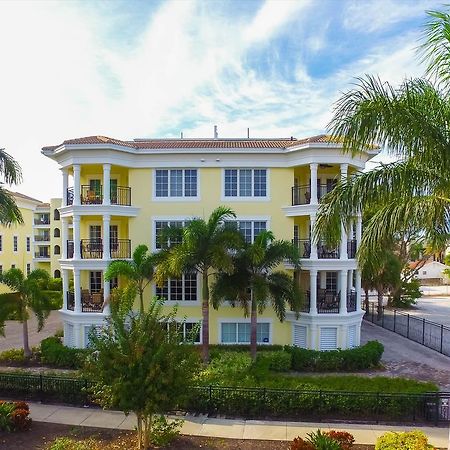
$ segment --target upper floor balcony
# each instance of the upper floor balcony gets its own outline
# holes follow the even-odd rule
[[[307,205],[311,204],[311,187],[308,185],[294,185],[291,189],[291,206],[303,205]],[[322,197],[328,193],[332,190],[334,186],[329,184],[317,184],[317,200],[320,201]]]
[[[341,255],[341,248],[329,248],[322,242],[316,245],[317,259],[339,259]],[[300,258],[305,259],[310,259],[312,256],[311,248],[312,248],[311,240],[307,239],[293,239],[292,242],[298,249]],[[347,258],[352,259],[356,258],[357,242],[355,239],[347,240]]]
[[[339,314],[341,305],[341,291],[337,292],[329,289],[322,289],[318,288],[316,294],[316,305],[318,314]],[[357,309],[357,296],[355,290],[350,290],[345,293],[346,305],[346,312],[355,312]],[[308,289],[305,296],[305,300],[300,311],[306,313],[310,313],[311,297],[311,293]]]
[[[80,255],[81,259],[103,259],[104,253],[104,243],[102,239],[80,239]],[[109,258],[114,259],[127,259],[131,258],[131,240],[127,239],[111,239],[109,246]],[[74,258],[74,240],[67,240],[67,258],[70,259]]]
[[[103,291],[95,292],[91,292],[86,289],[81,289],[81,312],[99,313],[103,312],[104,302],[104,296]],[[75,311],[75,293],[72,291],[66,291],[66,309],[71,311]]]
[[[39,226],[45,226],[50,225],[50,215],[48,214],[43,214],[36,217],[35,215],[34,221],[34,225]]]
[[[97,205],[104,204],[103,185],[98,185],[94,187],[89,185],[80,185],[80,205]],[[110,196],[109,200],[111,205],[131,206],[131,188],[124,186],[110,186]],[[67,190],[67,205],[74,205],[74,187],[69,187]]]

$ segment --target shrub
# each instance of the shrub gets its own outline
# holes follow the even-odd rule
[[[47,446],[48,450],[91,450],[95,448],[98,448],[95,441],[93,439],[89,439],[81,441],[77,441],[71,438],[65,437],[55,439],[48,447]]]
[[[339,443],[342,450],[350,450],[353,446],[355,440],[352,434],[349,433],[344,431],[338,431],[333,430],[324,433],[327,435],[327,436]]]
[[[63,338],[64,336],[64,332],[62,328],[61,328],[57,330],[54,334],[55,337],[59,338]]]
[[[261,352],[257,354],[256,364],[259,365],[261,364],[271,370],[278,372],[288,372],[291,368],[291,356],[288,352],[282,351],[267,351],[265,352]]]
[[[235,345],[217,344],[215,345],[210,345],[210,358],[211,360],[229,352],[234,353],[239,352],[246,353],[250,354],[250,345]],[[268,352],[279,351],[283,350],[283,345],[258,345],[257,348],[258,353],[263,352]],[[199,351],[201,350],[201,346],[193,346]]]
[[[45,364],[60,368],[68,368],[77,369],[82,367],[87,354],[89,350],[70,348],[63,345],[60,338],[54,336],[44,339],[41,343],[41,361]]]
[[[162,415],[153,417],[151,432],[151,443],[158,447],[164,447],[171,443],[174,439],[178,437],[180,433],[180,430],[184,422],[183,420],[179,419],[174,420],[169,423],[164,415]]]
[[[365,369],[378,366],[384,350],[383,345],[377,341],[370,341],[364,345],[353,349],[328,351],[317,351],[296,347],[286,346],[285,350],[291,354],[292,362],[292,369],[299,371],[352,371]]]
[[[29,406],[24,402],[16,402],[0,401],[0,431],[22,431],[26,430],[30,427],[31,423],[31,419],[29,416]]]
[[[21,349],[11,348],[13,349],[6,350],[0,353],[0,362],[24,362],[25,360],[24,351],[25,350]]]
[[[290,445],[289,450],[314,450],[314,446],[310,443],[299,437],[295,438],[294,438],[293,442]]]
[[[411,431],[409,432],[388,432],[379,437],[376,442],[375,450],[418,450],[435,449],[432,445],[428,444],[428,438],[422,431]]]
[[[350,433],[333,431],[327,432],[323,432],[320,430],[316,430],[318,431],[307,434],[306,440],[299,437],[295,438],[290,445],[289,450],[347,450],[352,447],[354,440],[353,436]]]

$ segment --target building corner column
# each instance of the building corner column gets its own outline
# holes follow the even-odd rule
[[[348,273],[347,270],[341,270],[339,271],[340,275],[340,289],[339,314],[347,314],[347,277]]]
[[[318,203],[317,179],[318,165],[317,163],[316,163],[311,163],[310,166],[310,183],[311,195],[310,204],[313,205],[317,205]]]
[[[110,186],[111,168],[111,164],[105,164],[107,163],[103,164],[103,205],[107,205],[108,207],[111,203],[110,202]]]
[[[67,269],[61,269],[62,280],[63,300],[62,310],[66,311],[67,309],[68,296],[69,288],[69,274]]]
[[[81,259],[81,250],[80,229],[80,216],[74,214],[73,219],[73,231],[74,253],[74,259]]]
[[[104,215],[103,216],[103,260],[110,260],[110,223],[111,216],[106,214]]]
[[[67,168],[62,168],[61,170],[63,179],[63,183],[62,202],[62,206],[67,206],[68,204],[68,178],[68,172]]]
[[[80,177],[81,172],[80,165],[78,164],[74,164],[73,167],[74,192],[73,195],[73,205],[78,207],[81,203],[80,197],[81,191],[81,175]]]
[[[316,221],[316,214],[310,214],[310,243],[311,247],[310,254],[310,259],[318,259],[318,255],[317,246],[318,243],[314,233]]]
[[[83,312],[82,311],[81,298],[81,286],[80,269],[75,269],[73,270],[74,282],[74,297],[75,303],[74,308],[74,312],[79,313]]]
[[[312,315],[317,315],[317,271],[316,269],[312,269],[308,272],[310,272],[310,308],[309,313]]]

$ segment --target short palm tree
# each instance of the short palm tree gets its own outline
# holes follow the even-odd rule
[[[130,286],[139,296],[140,311],[144,312],[144,293],[145,289],[151,282],[154,276],[155,264],[156,261],[155,256],[148,253],[148,247],[142,243],[134,250],[131,261],[123,260],[115,260],[110,263],[104,275],[105,280],[109,281],[118,277],[123,277],[127,279]]]
[[[385,147],[400,159],[396,162],[385,164],[367,173],[358,173],[339,183],[333,191],[323,198],[318,213],[316,233],[323,236],[330,244],[336,244],[340,239],[340,223],[347,224],[356,211],[375,210],[364,230],[361,248],[365,248],[365,254],[369,255],[384,242],[394,240],[398,233],[419,231],[434,250],[444,247],[450,236],[450,80],[450,15],[446,13],[429,12],[430,18],[424,32],[425,42],[421,48],[424,60],[428,61],[428,73],[436,80],[418,79],[406,80],[397,88],[372,76],[359,79],[356,88],[346,92],[336,104],[333,118],[330,125],[332,135],[342,142],[344,151],[355,153],[371,147],[373,141]]]
[[[161,285],[167,278],[174,277],[180,278],[184,272],[195,271],[201,274],[202,282],[202,354],[204,362],[209,362],[209,314],[210,292],[210,277],[214,275],[214,271],[232,272],[233,268],[232,252],[230,250],[237,248],[242,243],[242,237],[237,231],[226,226],[226,222],[236,218],[235,213],[229,208],[221,206],[213,211],[207,220],[199,218],[193,219],[182,231],[182,238],[180,243],[171,246],[162,253],[162,257],[158,264],[156,271],[156,282]]]
[[[19,165],[12,156],[7,153],[4,149],[0,149],[0,175],[3,179],[0,185],[0,224],[5,225],[10,225],[14,223],[23,223],[23,219],[20,211],[15,202],[13,195],[2,186],[3,183],[10,185],[21,183],[20,182],[22,178],[21,169]]]
[[[30,311],[34,313],[38,322],[38,331],[41,331],[53,307],[52,299],[61,293],[57,292],[51,292],[42,290],[42,285],[49,280],[49,275],[45,270],[39,269],[32,270],[26,278],[20,269],[14,268],[0,274],[0,282],[8,287],[11,292],[0,294],[0,334],[4,335],[5,321],[12,315],[22,322],[23,326],[23,342],[24,354],[27,359],[31,356],[31,351],[29,346],[28,331],[28,320]]]
[[[213,305],[217,307],[225,300],[230,301],[232,306],[238,305],[243,308],[245,317],[250,316],[250,345],[252,358],[256,360],[257,342],[257,315],[262,313],[270,302],[280,322],[284,320],[286,315],[286,305],[289,305],[291,310],[298,314],[302,303],[302,297],[299,287],[287,272],[273,270],[286,260],[290,260],[298,268],[299,259],[297,248],[287,241],[275,240],[272,231],[263,231],[254,238],[254,243],[246,243],[233,257],[234,272],[230,273],[221,272],[218,276],[212,290]]]

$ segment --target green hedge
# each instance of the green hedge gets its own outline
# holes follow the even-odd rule
[[[297,347],[286,346],[284,350],[291,354],[292,362],[292,369],[298,371],[322,372],[331,371],[350,371],[361,370],[376,367],[380,364],[380,360],[384,350],[383,345],[377,341],[371,341],[362,346],[345,350],[321,351],[310,350]]]
[[[292,360],[291,356],[288,352],[282,351],[265,351],[257,354],[256,365],[258,367],[266,368],[273,371],[278,372],[288,372],[291,368]]]
[[[87,349],[80,349],[70,348],[63,345],[60,338],[53,336],[45,339],[41,342],[41,359],[42,363],[47,364],[53,367],[73,369],[78,369],[82,367],[87,353]]]

